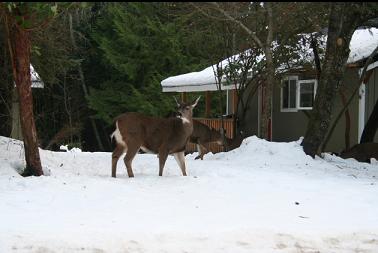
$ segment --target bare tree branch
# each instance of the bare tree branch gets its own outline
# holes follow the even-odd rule
[[[236,19],[228,13],[222,8],[221,8],[217,2],[212,2],[211,4],[215,6],[219,12],[220,12],[229,20],[235,23],[241,27],[244,31],[246,31],[259,46],[259,47],[263,48],[264,45],[263,44],[260,39],[256,36],[257,35],[246,26],[243,23]]]
[[[211,19],[222,21],[226,21],[230,19],[227,18],[221,18],[214,16],[211,15],[206,12],[200,7],[197,4],[193,3],[190,2],[189,4],[191,5],[202,14],[207,17]]]
[[[315,38],[314,38],[312,34],[311,35],[311,46],[313,50],[314,58],[317,71],[317,80],[321,79],[320,78],[321,70],[321,64],[319,55],[318,51],[317,42]]]
[[[268,33],[266,41],[266,45],[267,47],[270,46],[273,40],[273,29],[274,25],[273,24],[273,14],[272,7],[270,2],[267,2],[266,5],[268,16]]]

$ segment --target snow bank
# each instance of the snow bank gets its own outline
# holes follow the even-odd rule
[[[324,159],[319,158],[313,159],[305,155],[298,142],[280,143],[267,142],[256,137],[245,139],[240,148],[227,153],[209,154],[202,160],[194,160],[195,154],[186,156],[188,176],[183,178],[173,157],[168,157],[163,177],[158,177],[158,160],[156,155],[138,154],[133,163],[135,178],[128,178],[123,162],[119,162],[116,180],[110,177],[111,153],[67,152],[53,152],[40,150],[43,168],[50,176],[22,178],[17,172],[23,165],[22,143],[0,136],[0,252],[309,252],[378,252],[378,189],[377,184],[378,166],[326,155]]]

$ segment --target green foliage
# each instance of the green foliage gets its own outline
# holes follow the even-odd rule
[[[31,2],[9,2],[1,4],[6,5],[6,8],[10,14],[14,17],[18,25],[25,29],[32,29],[41,25],[49,19],[54,17],[58,12],[58,3]]]
[[[114,116],[127,111],[137,111],[153,115],[164,116],[174,108],[174,101],[171,94],[162,93],[160,82],[165,78],[194,70],[190,63],[192,59],[190,55],[185,54],[185,45],[182,41],[185,35],[176,24],[175,19],[165,15],[169,8],[169,4],[159,3],[114,3],[106,5],[103,14],[98,18],[91,34],[92,38],[100,50],[97,56],[103,68],[102,72],[107,72],[106,77],[98,85],[92,84],[91,94],[88,98],[90,107],[97,112],[97,116],[109,123]]]

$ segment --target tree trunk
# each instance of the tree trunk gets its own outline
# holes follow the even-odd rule
[[[350,133],[351,123],[349,109],[346,109],[345,112],[345,135],[344,133],[345,139],[345,150],[348,150],[350,147]],[[344,107],[347,107],[347,102],[344,92],[340,90],[339,92],[341,97],[342,103]]]
[[[361,143],[373,142],[374,140],[374,138],[378,128],[378,99],[371,114],[365,126],[362,134],[361,137],[360,143],[363,144]]]
[[[273,61],[273,54],[271,46],[273,41],[274,29],[274,20],[272,7],[272,3],[268,2],[266,4],[268,27],[268,34],[267,34],[265,46],[263,47],[266,59],[266,73],[267,75],[265,87],[265,93],[263,99],[263,106],[261,130],[261,134],[263,138],[267,140],[271,140],[272,136],[272,103],[273,89],[275,81],[275,67]]]
[[[26,167],[24,171],[24,176],[31,176],[29,175],[39,176],[43,175],[38,146],[38,141],[33,112],[33,103],[31,87],[30,62],[30,52],[31,44],[29,36],[29,33],[18,26],[14,26],[16,27],[9,33],[10,37],[11,53],[13,72],[20,103],[20,118],[23,137],[26,163]]]
[[[334,104],[334,99],[338,90],[345,71],[346,63],[350,52],[349,47],[351,38],[359,21],[358,16],[356,16],[356,12],[352,11],[347,7],[348,3],[334,3],[331,7],[328,30],[328,35],[324,65],[321,76],[314,104],[313,111],[310,118],[302,145],[305,153],[313,157],[317,154],[319,154],[319,148],[325,137],[331,121],[332,112]]]
[[[11,115],[12,121],[11,138],[19,140],[23,140],[21,125],[20,120],[20,106],[18,93],[16,87],[14,87],[12,94],[12,102]]]
[[[271,132],[272,110],[272,97],[274,82],[274,68],[272,54],[272,53],[269,47],[265,51],[267,65],[266,70],[267,77],[264,86],[265,87],[263,101],[263,108],[261,118],[261,130],[260,128],[261,137],[267,140],[271,140]]]

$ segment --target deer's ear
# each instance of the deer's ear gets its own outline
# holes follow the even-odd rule
[[[192,106],[193,109],[197,104],[201,96],[200,96],[192,103],[191,107]]]

